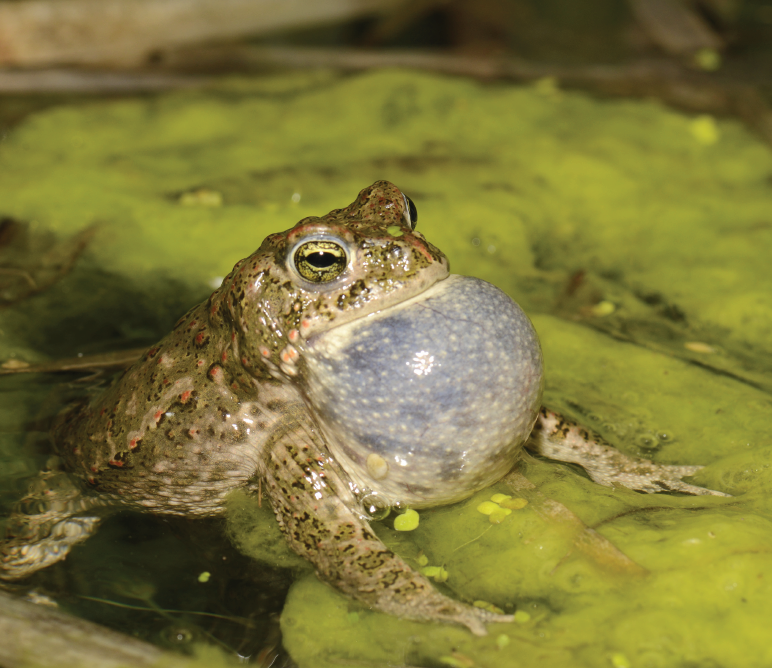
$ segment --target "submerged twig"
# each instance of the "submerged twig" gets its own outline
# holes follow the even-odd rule
[[[85,250],[96,232],[97,226],[91,225],[71,237],[59,240],[50,232],[35,231],[28,223],[8,217],[0,217],[0,306],[6,306],[18,302],[51,286],[70,272],[80,256]]]
[[[116,607],[140,611],[163,613],[166,615],[175,614],[206,617],[238,623],[248,628],[255,628],[255,622],[248,618],[229,615],[225,615],[203,611],[161,608],[155,605],[147,605],[143,606],[134,604],[129,604],[102,598],[84,595],[79,595],[79,598]]]
[[[0,645],[0,665],[10,668],[20,668],[28,666],[78,666],[85,668],[147,667],[161,665],[180,668],[193,666],[195,662],[183,656],[165,651],[137,639],[87,621],[78,619],[63,612],[22,600],[0,591],[0,636],[4,639]]]
[[[126,368],[135,362],[147,348],[139,348],[122,351],[69,358],[36,364],[26,364],[13,360],[9,360],[0,366],[0,375],[10,375],[24,373],[50,373],[105,370]]]
[[[598,532],[588,526],[578,517],[562,504],[545,496],[526,478],[515,468],[502,481],[520,496],[527,499],[536,513],[543,517],[546,521],[562,526],[570,534],[573,548],[602,567],[605,572],[630,576],[645,576],[648,571],[631,559]]]

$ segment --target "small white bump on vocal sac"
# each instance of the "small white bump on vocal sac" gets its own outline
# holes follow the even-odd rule
[[[389,470],[388,464],[379,454],[372,453],[367,458],[367,468],[370,475],[374,480],[381,480],[387,477]]]

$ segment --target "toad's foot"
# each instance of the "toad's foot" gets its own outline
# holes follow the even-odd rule
[[[44,471],[33,479],[25,496],[15,506],[6,524],[5,537],[0,544],[0,579],[13,580],[23,578],[64,558],[74,545],[86,539],[94,530],[99,521],[98,517],[87,514],[98,504],[92,499],[83,496],[66,474],[60,472]]]
[[[681,477],[692,475],[703,467],[699,466],[660,465],[648,460],[632,458],[621,453],[612,446],[605,443],[601,438],[570,422],[555,413],[543,408],[538,418],[531,437],[526,446],[530,451],[548,458],[581,465],[595,483],[610,487],[623,487],[649,493],[674,491],[694,495],[707,495],[726,496],[730,495],[682,482]]]
[[[383,544],[357,510],[359,505],[344,474],[327,452],[318,435],[300,410],[294,415],[287,415],[282,426],[277,426],[275,443],[269,445],[263,475],[275,513],[292,548],[316,567],[319,576],[347,595],[381,612],[413,620],[452,623],[465,626],[477,635],[486,635],[485,622],[512,622],[513,616],[494,613],[461,603],[442,594],[426,579]]]

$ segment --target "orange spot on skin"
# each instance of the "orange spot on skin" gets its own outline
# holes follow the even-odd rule
[[[124,463],[118,460],[108,460],[108,465],[116,467],[123,467]]]
[[[137,443],[139,439],[135,438],[130,440],[129,445],[130,449],[133,449],[137,447]]]
[[[298,340],[299,336],[299,332],[297,329],[294,329],[290,330],[288,335],[289,339],[291,342],[295,342]]]
[[[202,333],[197,334],[195,338],[195,340],[196,344],[201,345],[204,340],[205,336],[204,332],[200,332]]]
[[[161,410],[160,410],[155,413],[154,418],[154,419],[157,424],[160,420],[162,415],[163,415],[163,411]]]
[[[98,467],[92,465],[90,468],[90,469],[93,473],[97,473],[99,469],[98,468]]]
[[[87,479],[88,483],[91,485],[95,485],[96,483],[95,478],[90,476]]]
[[[260,347],[260,352],[263,357],[270,357],[270,352],[268,348],[264,347],[262,347],[261,349]]]
[[[223,351],[221,355],[221,360],[222,362],[226,362],[227,358],[227,351]]]
[[[192,391],[188,390],[186,390],[180,395],[180,399],[182,403],[186,403],[189,399],[192,394]]]
[[[424,246],[417,238],[411,237],[410,240],[412,245],[428,259],[430,263],[434,261],[432,257],[428,251]]]
[[[206,363],[205,362],[203,359],[199,359],[197,362],[197,366],[201,367],[202,366]]]
[[[188,433],[191,437],[195,437],[199,432],[200,431],[196,428],[193,428],[189,429]]]
[[[189,323],[188,328],[189,330],[193,328],[197,323],[197,320],[193,320]]]

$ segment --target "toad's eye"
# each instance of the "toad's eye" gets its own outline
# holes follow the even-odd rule
[[[402,193],[405,204],[405,220],[411,230],[415,230],[418,216],[416,206],[410,197]]]
[[[347,256],[343,247],[336,242],[321,240],[314,240],[303,244],[296,249],[293,259],[295,267],[300,275],[307,280],[316,283],[323,283],[331,281],[338,277],[345,269],[347,265]]]

